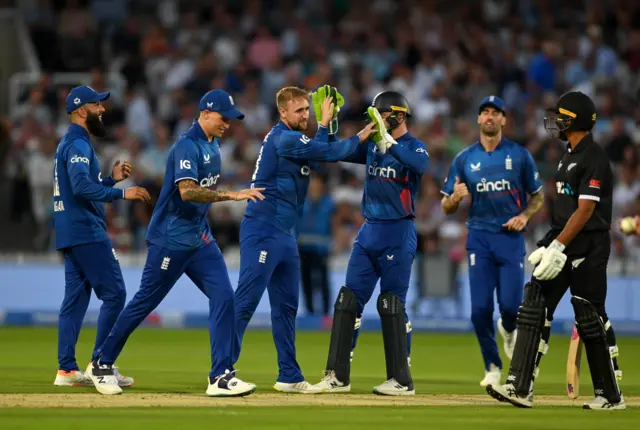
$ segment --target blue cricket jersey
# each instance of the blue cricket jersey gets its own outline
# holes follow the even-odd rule
[[[53,174],[54,178],[53,196],[55,231],[56,229],[56,250],[88,243],[99,242],[109,240],[106,230],[106,224],[104,203],[124,198],[124,190],[113,188],[115,181],[110,177],[102,179],[100,166],[94,149],[91,144],[88,132],[82,126],[71,124],[58,146],[55,154]]]
[[[256,219],[271,225],[288,234],[295,235],[298,219],[303,213],[303,209],[308,189],[312,161],[338,161],[351,154],[359,147],[360,140],[357,135],[342,141],[330,141],[327,128],[319,126],[314,140],[297,131],[293,131],[280,120],[266,136],[259,153],[252,179],[252,188],[266,188],[262,193],[266,199],[255,202],[249,201],[244,218]]]
[[[429,165],[429,156],[425,144],[408,132],[396,139],[397,144],[391,146],[385,154],[379,153],[376,144],[370,141],[360,146],[356,152],[342,161],[366,165],[366,175],[362,205],[362,212],[367,222],[388,221],[414,218],[415,201],[422,177]]]
[[[305,203],[303,209],[303,214],[298,223],[298,243],[301,250],[315,252],[322,255],[329,255],[332,238],[332,220],[335,210],[335,205],[333,200],[329,195],[325,195],[315,201],[308,199]]]
[[[469,229],[497,232],[507,231],[502,225],[515,216],[521,213],[527,206],[527,195],[535,194],[542,189],[542,184],[534,161],[529,151],[513,141],[503,138],[493,152],[487,152],[479,141],[459,153],[454,159],[441,191],[444,195],[448,196],[452,194],[457,177],[466,184],[472,199],[467,225]]]
[[[221,164],[219,140],[215,138],[210,142],[197,121],[194,121],[190,129],[181,136],[170,149],[162,188],[147,231],[146,239],[149,243],[172,250],[193,250],[209,244],[213,239],[207,217],[211,203],[199,203],[182,200],[178,186],[179,181],[189,179],[196,181],[201,187],[215,190],[220,176]]]

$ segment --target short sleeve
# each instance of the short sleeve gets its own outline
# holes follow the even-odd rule
[[[174,182],[178,182],[187,179],[191,179],[198,182],[198,151],[193,141],[187,139],[183,139],[176,146],[174,154]]]
[[[591,163],[585,167],[581,178],[578,192],[579,196],[579,199],[587,199],[599,202],[601,197],[601,188],[607,177],[608,165],[608,161],[605,157],[598,159],[593,159]]]
[[[454,186],[456,182],[456,177],[460,178],[461,183],[465,181],[461,177],[461,172],[462,170],[460,166],[461,164],[460,153],[453,161],[449,169],[447,176],[441,189],[441,193],[446,196],[452,195],[454,190]]]
[[[524,162],[524,167],[523,171],[524,177],[524,185],[526,193],[531,195],[536,193],[540,191],[543,186],[538,172],[537,167],[530,152],[525,149]]]

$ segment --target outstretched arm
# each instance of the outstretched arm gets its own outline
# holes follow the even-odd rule
[[[178,186],[181,197],[183,201],[189,201],[197,203],[212,203],[231,200],[237,201],[244,200],[250,200],[256,203],[256,199],[264,200],[264,196],[260,192],[265,188],[246,189],[238,192],[223,190],[211,190],[200,186],[193,180],[189,179],[185,179],[178,182]]]

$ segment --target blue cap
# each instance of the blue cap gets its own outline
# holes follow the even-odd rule
[[[66,110],[68,115],[82,106],[88,103],[94,103],[104,101],[110,97],[110,93],[108,92],[99,93],[89,86],[79,86],[72,89],[66,99]]]
[[[483,99],[479,107],[479,113],[487,106],[491,106],[500,111],[504,114],[506,114],[506,110],[504,101],[500,98],[496,96],[491,95]]]
[[[245,116],[243,113],[236,109],[234,101],[231,95],[225,91],[220,89],[215,89],[206,93],[201,99],[199,105],[199,111],[210,111],[217,112],[226,118],[233,118],[242,120]]]

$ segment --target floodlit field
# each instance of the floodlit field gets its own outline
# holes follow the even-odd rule
[[[209,365],[208,335],[205,330],[141,329],[132,336],[119,361],[122,372],[135,378],[137,383],[120,396],[101,396],[91,388],[60,388],[52,385],[56,370],[56,330],[52,328],[0,328],[0,429],[56,429],[60,428],[175,429],[199,428],[282,429],[314,428],[341,429],[389,429],[396,426],[402,429],[490,429],[494,428],[533,429],[637,429],[640,419],[640,338],[619,338],[620,362],[625,375],[622,385],[629,408],[625,411],[599,412],[580,410],[581,402],[572,402],[564,394],[564,371],[569,338],[564,336],[552,337],[548,356],[544,359],[536,391],[538,404],[531,410],[518,409],[491,399],[478,384],[483,372],[481,359],[475,338],[471,335],[414,333],[412,370],[418,395],[410,398],[379,397],[371,394],[372,387],[382,382],[385,375],[381,335],[377,333],[363,333],[352,366],[352,394],[288,395],[275,392],[272,387],[278,372],[270,331],[249,331],[238,369],[238,377],[258,384],[258,392],[246,398],[222,399],[207,398],[204,394]],[[315,383],[321,378],[325,363],[329,332],[303,332],[298,334],[298,359],[308,381]],[[91,329],[84,329],[77,349],[81,368],[87,365],[95,332]],[[591,395],[590,380],[586,366],[582,378],[581,401]]]

